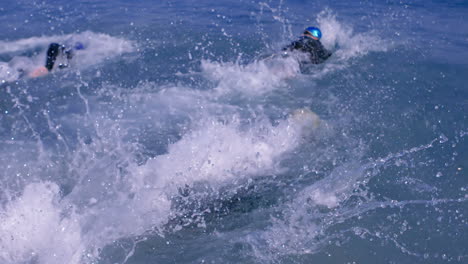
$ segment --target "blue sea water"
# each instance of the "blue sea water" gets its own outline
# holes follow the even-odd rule
[[[468,51],[468,3],[464,1],[312,1],[295,0],[249,1],[125,1],[121,0],[43,1],[3,1],[0,5],[0,237],[0,263],[376,263],[468,263]],[[324,46],[334,53],[326,63],[301,68],[295,59],[281,56],[270,58],[311,24],[322,28]],[[86,50],[77,51],[71,66],[40,78],[28,78],[28,73],[44,63],[47,48],[50,42],[68,43],[76,41],[84,42]]]

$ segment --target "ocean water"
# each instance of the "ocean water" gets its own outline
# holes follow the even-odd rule
[[[125,1],[121,0],[41,1],[3,1],[0,5],[0,209],[0,263],[69,264],[92,263],[468,263],[468,3],[464,1],[306,1],[299,0],[245,1]],[[322,43],[334,53],[325,64],[301,67],[294,58],[272,56],[312,24],[322,28]],[[47,46],[52,42],[67,43],[81,41],[87,48],[77,52],[70,67],[37,79],[28,78],[28,73],[44,63]]]

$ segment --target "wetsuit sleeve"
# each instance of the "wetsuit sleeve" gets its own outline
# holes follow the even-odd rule
[[[47,51],[47,55],[45,67],[50,71],[52,70],[58,55],[59,55],[60,49],[60,45],[56,43],[51,43]]]
[[[326,49],[323,45],[323,44],[320,43],[320,48],[318,52],[318,55],[321,60],[324,61],[329,58],[332,54],[331,52]]]
[[[315,64],[319,64],[322,63],[329,58],[332,54],[331,52],[324,48],[322,44],[320,42],[319,45],[315,48],[310,51],[310,53],[311,63]]]
[[[310,63],[315,64],[319,64],[324,61],[322,59],[320,56],[319,51],[315,49],[311,49],[310,51],[309,49],[309,53]]]
[[[282,49],[284,51],[300,50],[302,47],[301,43],[298,41],[293,41],[293,42]]]
[[[332,54],[331,52],[324,48],[319,52],[319,54],[320,58],[324,60],[328,59]]]

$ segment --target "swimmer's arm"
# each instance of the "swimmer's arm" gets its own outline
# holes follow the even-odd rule
[[[31,78],[35,78],[47,75],[49,72],[49,71],[46,67],[42,66],[29,73],[28,77],[29,76]]]
[[[328,59],[332,54],[332,52],[328,50],[322,45],[320,45],[320,49],[318,53],[319,57],[324,60]]]
[[[294,41],[288,45],[284,47],[283,47],[282,51],[292,51],[298,49],[302,48],[301,47],[300,43],[298,41]]]
[[[53,68],[58,55],[59,55],[61,47],[61,45],[57,43],[51,43],[47,51],[47,54],[45,66],[48,70],[48,71],[52,71]]]

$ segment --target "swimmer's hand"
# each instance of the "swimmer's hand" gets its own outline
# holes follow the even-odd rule
[[[40,67],[31,72],[29,75],[30,78],[35,78],[44,76],[48,74],[48,69],[46,67],[42,66],[43,67]]]

